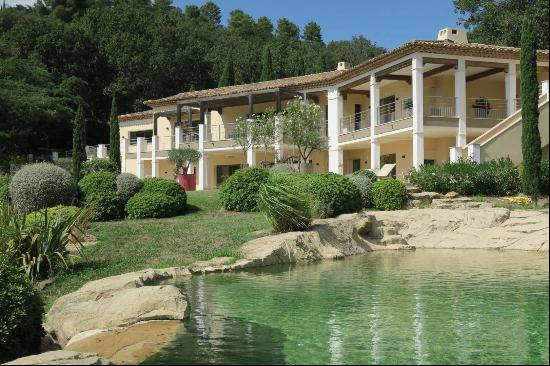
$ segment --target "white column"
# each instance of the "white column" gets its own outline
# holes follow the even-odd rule
[[[187,174],[193,174],[194,172],[194,168],[195,166],[192,162],[191,164],[190,162],[189,167],[187,171]]]
[[[468,159],[469,159],[478,163],[482,162],[481,161],[480,146],[479,144],[469,144],[468,147],[467,151]]]
[[[424,146],[423,123],[423,61],[421,56],[414,55],[412,61],[412,77],[413,121],[413,167],[418,170],[424,163]]]
[[[340,121],[343,116],[343,98],[336,87],[328,90],[328,136],[329,172],[340,174],[343,174],[343,152],[338,142],[339,130],[339,125]]]
[[[144,164],[142,158],[142,153],[144,149],[144,138],[140,137],[138,139],[137,137],[136,150],[136,175],[138,178],[143,179],[144,177]]]
[[[208,168],[207,163],[207,159],[205,155],[205,149],[204,149],[206,137],[206,125],[200,123],[199,128],[199,152],[201,153],[201,157],[198,163],[198,174],[199,174],[197,186],[197,190],[205,190],[207,186],[207,170]]]
[[[283,137],[282,124],[280,118],[276,116],[275,119],[275,129],[274,133],[275,133],[274,143],[275,161],[278,162],[282,160],[284,156]]]
[[[516,66],[513,62],[508,65],[508,70],[505,75],[505,84],[506,106],[506,111],[508,117],[516,111],[516,98],[517,92],[516,81],[517,75],[516,70]]]
[[[370,112],[371,128],[370,132],[371,142],[371,154],[370,161],[371,170],[376,170],[380,168],[380,144],[376,136],[375,128],[378,124],[379,110],[379,103],[380,91],[379,84],[376,79],[374,73],[370,78]]]
[[[159,148],[159,138],[157,135],[153,135],[152,138],[151,155],[152,159],[151,163],[152,173],[152,177],[159,177],[159,163],[157,159],[157,152]]]
[[[180,148],[182,136],[181,131],[182,131],[180,126],[176,126],[174,130],[174,146],[173,148],[177,150],[178,149]]]
[[[101,159],[106,158],[107,158],[107,148],[105,144],[99,144],[97,150],[96,149],[97,158]]]
[[[120,145],[121,163],[121,173],[123,173],[127,172],[126,157],[128,152],[129,146],[129,140],[124,137],[122,137],[120,141]]]
[[[458,129],[456,139],[456,147],[462,147],[466,146],[467,140],[467,126],[466,85],[466,64],[464,59],[459,59],[457,67],[455,70],[455,91],[456,115],[458,118]]]
[[[547,80],[543,81],[542,82],[542,95],[546,95],[546,98],[548,101],[549,97],[549,81]]]
[[[52,160],[54,160],[55,161],[59,159],[59,153],[57,151],[53,151],[52,154]]]
[[[253,143],[252,138],[251,130],[249,129],[248,139],[249,147],[247,151],[246,152],[246,162],[249,167],[255,166],[256,164],[256,155]],[[248,119],[247,122],[249,126],[253,123],[253,119]]]
[[[452,163],[458,162],[462,156],[462,148],[460,147],[455,147],[450,147],[449,156],[449,161]]]

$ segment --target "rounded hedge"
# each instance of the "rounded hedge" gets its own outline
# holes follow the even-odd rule
[[[123,203],[117,192],[117,184],[116,182],[117,174],[113,172],[100,171],[86,175],[79,181],[78,185],[80,192],[81,199],[87,207],[92,208],[92,220],[97,221],[105,221],[123,217]]]
[[[227,210],[234,211],[258,211],[257,203],[259,191],[261,187],[269,178],[269,171],[265,169],[257,167],[249,167],[238,170],[231,176],[226,179],[220,188],[219,194],[222,206]]]
[[[101,172],[94,172],[86,175],[78,182],[78,186],[83,198],[86,199],[87,196],[94,194],[101,193],[106,191],[115,192],[117,191],[117,185],[116,181],[117,177],[117,174],[113,172],[99,171]]]
[[[125,208],[128,218],[133,219],[158,218],[169,217],[174,216],[182,212],[182,211],[177,198],[158,192],[146,192],[142,191],[131,197],[128,201]]]
[[[6,362],[12,359],[38,352],[43,334],[42,324],[43,304],[39,295],[39,292],[27,278],[22,270],[13,264],[4,256],[0,254],[0,309],[3,309],[0,313],[0,363]]]
[[[8,201],[9,187],[10,180],[8,175],[4,175],[0,174],[0,205]]]
[[[361,197],[362,207],[364,208],[373,207],[372,188],[373,182],[367,175],[361,174],[352,174],[347,176],[350,181],[356,186],[360,193]]]
[[[122,173],[117,176],[116,180],[117,192],[123,202],[126,202],[135,194],[141,189],[143,185],[143,181],[136,176],[130,173]]]
[[[18,211],[24,214],[44,208],[59,205],[68,205],[74,202],[76,194],[76,188],[71,174],[65,170],[51,163],[40,163],[36,164],[30,164],[23,167],[13,176],[10,185],[10,196],[14,205]]]
[[[379,210],[399,210],[404,206],[408,199],[408,193],[405,184],[395,179],[388,179],[375,182],[373,185],[372,190],[373,200],[375,208]]]
[[[95,159],[93,160],[89,160],[83,163],[81,169],[81,173],[83,176],[91,173],[103,171],[109,172],[118,173],[119,169],[116,163],[108,159]]]
[[[187,201],[187,195],[185,189],[176,182],[174,180],[158,178],[147,178],[143,181],[143,185],[140,192],[156,193],[160,193],[168,196],[174,199],[174,202],[176,206],[174,215],[185,212]]]
[[[55,221],[59,219],[63,220],[68,219],[75,216],[80,210],[80,208],[75,206],[70,206],[58,205],[58,206],[47,208],[48,221]],[[37,224],[43,224],[45,219],[46,209],[41,209],[41,210],[30,213],[26,215],[25,223],[30,226]]]
[[[347,177],[332,173],[317,173],[313,174],[298,174],[289,176],[299,191],[309,195],[314,215],[321,218],[334,217],[344,213],[356,212],[361,209],[362,203],[361,194],[357,187]]]

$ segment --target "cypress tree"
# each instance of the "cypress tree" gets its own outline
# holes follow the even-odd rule
[[[234,68],[233,63],[231,58],[229,58],[226,62],[218,85],[219,87],[230,86],[234,85],[235,83],[235,79]]]
[[[532,19],[528,14],[523,21],[521,40],[520,67],[521,67],[521,93],[522,115],[522,144],[523,166],[522,182],[524,193],[532,198],[536,204],[539,194],[539,183],[541,171],[540,167],[542,154],[540,132],[538,126],[539,121],[538,98],[537,62],[536,41]]]
[[[74,178],[78,181],[80,179],[80,175],[82,163],[86,161],[86,154],[85,150],[86,142],[86,125],[83,108],[82,104],[79,104],[74,120],[73,133],[72,161],[73,173]]]
[[[120,139],[119,124],[117,115],[117,111],[116,98],[113,94],[111,109],[110,119],[109,123],[110,127],[110,140],[109,159],[117,165],[119,172],[120,170],[121,163],[120,160],[121,159],[120,152]]]
[[[273,66],[272,61],[272,57],[270,49],[268,45],[267,44],[262,53],[261,72],[261,81],[266,81],[273,80],[274,78]]]

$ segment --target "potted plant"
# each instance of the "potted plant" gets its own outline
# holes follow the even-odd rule
[[[189,168],[191,164],[195,164],[199,161],[202,156],[200,152],[194,149],[188,148],[183,148],[169,151],[168,157],[170,162],[174,164],[175,168],[175,178],[178,182],[185,190],[190,191],[194,191],[196,188],[196,179],[195,174],[189,173]]]
[[[482,97],[481,98],[477,98],[472,106],[474,110],[474,114],[476,118],[488,118],[491,107],[491,106],[488,100]]]

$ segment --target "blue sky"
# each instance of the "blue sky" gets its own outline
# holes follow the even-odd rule
[[[349,39],[354,35],[362,35],[389,49],[395,48],[412,39],[435,39],[439,28],[457,26],[459,15],[454,12],[452,0],[421,0],[417,1],[401,0],[382,1],[378,0],[271,0],[213,0],[221,7],[225,23],[230,12],[235,9],[241,9],[256,19],[260,16],[268,16],[275,23],[278,18],[285,17],[302,27],[310,21],[315,21],[320,24],[325,42],[333,40]],[[183,7],[188,4],[202,5],[208,0],[173,0],[176,5]]]
[[[349,39],[355,35],[362,35],[374,41],[379,45],[391,49],[413,39],[435,39],[438,29],[450,26],[456,26],[460,16],[454,12],[452,0],[421,0],[417,1],[405,0],[315,0],[214,0],[222,9],[224,25],[230,12],[235,9],[241,9],[255,18],[262,16],[268,16],[275,23],[278,18],[285,17],[302,27],[310,21],[315,21],[321,25],[323,37],[326,42],[333,40]],[[202,5],[208,0],[173,0],[174,4],[183,8],[189,4]],[[36,0],[5,0],[8,5],[22,4],[27,5],[32,4]]]

